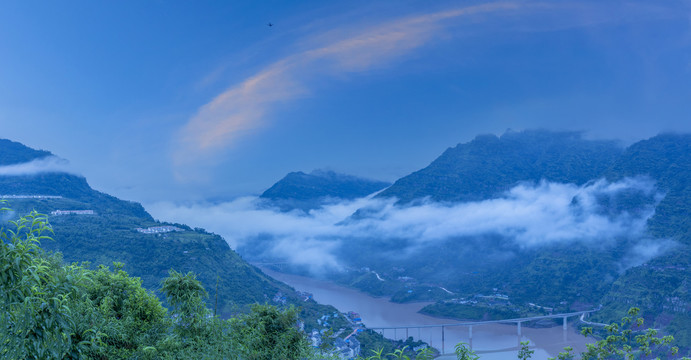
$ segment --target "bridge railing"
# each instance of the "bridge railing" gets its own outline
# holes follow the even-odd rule
[[[567,328],[567,319],[571,317],[584,315],[599,311],[599,309],[594,309],[582,311],[556,314],[528,317],[496,320],[476,321],[471,321],[441,324],[419,325],[394,326],[390,327],[367,327],[371,330],[383,333],[387,330],[393,330],[395,338],[397,330],[405,330],[406,337],[407,339],[410,329],[417,329],[419,335],[420,329],[437,328],[441,328],[441,354],[445,354],[445,329],[448,327],[456,327],[467,326],[469,330],[468,339],[469,337],[469,344],[472,350],[472,330],[473,326],[478,326],[490,324],[505,323],[503,324],[517,323],[517,328],[518,344],[520,344],[521,336],[521,323],[526,322],[535,321],[543,319],[554,319],[563,318],[563,330],[565,335]]]

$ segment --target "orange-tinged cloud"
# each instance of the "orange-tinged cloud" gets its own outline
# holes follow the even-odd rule
[[[517,9],[518,5],[511,3],[494,3],[401,18],[378,25],[363,28],[353,33],[343,34],[331,34],[324,45],[315,46],[286,57],[270,65],[244,81],[229,88],[199,109],[180,132],[179,144],[174,159],[177,165],[185,165],[230,146],[240,137],[265,124],[265,118],[275,104],[292,100],[309,93],[309,80],[316,76],[337,75],[346,72],[366,71],[376,66],[381,66],[429,43],[448,26],[447,21],[468,15]]]

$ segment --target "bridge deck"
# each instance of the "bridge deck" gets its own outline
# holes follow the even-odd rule
[[[402,329],[407,328],[427,328],[442,327],[465,326],[481,325],[495,323],[519,323],[543,319],[573,317],[598,311],[600,309],[589,310],[576,312],[556,314],[539,316],[520,318],[496,320],[462,322],[441,324],[425,325],[406,325],[387,327],[367,327],[368,329],[377,330]]]

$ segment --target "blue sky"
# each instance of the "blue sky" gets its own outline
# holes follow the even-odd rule
[[[520,1],[516,2],[464,1],[291,1],[203,2],[124,1],[112,2],[77,1],[57,2],[5,1],[0,4],[0,136],[48,150],[64,158],[97,189],[127,199],[146,202],[230,197],[261,192],[288,172],[321,168],[390,181],[427,165],[446,148],[472,139],[477,134],[536,128],[585,131],[587,137],[621,139],[625,144],[666,131],[691,132],[691,1]]]

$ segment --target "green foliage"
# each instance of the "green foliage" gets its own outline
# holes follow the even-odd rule
[[[479,359],[479,356],[464,343],[457,343],[454,348],[457,359],[458,360],[475,360]]]
[[[535,351],[534,350],[530,350],[529,345],[529,341],[521,341],[520,344],[521,346],[518,352],[518,359],[521,360],[526,360],[531,358]]]
[[[476,306],[463,304],[445,303],[438,302],[438,303],[427,305],[420,311],[421,313],[439,317],[445,317],[466,320],[494,320],[516,318],[520,317],[520,314],[512,310],[495,306]]]
[[[427,344],[419,340],[415,341],[412,337],[408,337],[405,341],[401,340],[391,340],[384,337],[380,334],[372,330],[368,329],[358,333],[357,338],[361,345],[361,353],[366,354],[373,352],[381,351],[383,356],[390,353],[394,353],[398,350],[405,349],[404,352],[408,357],[420,356],[420,359],[424,359],[429,356],[437,355],[437,352],[433,348],[427,347]],[[411,349],[418,348],[417,353]]]
[[[430,347],[425,347],[420,349],[419,349],[415,357],[415,360],[432,360],[435,356],[435,354],[434,350]]]
[[[193,230],[186,226],[176,224],[185,231],[163,234],[141,234],[134,229],[165,225],[154,220],[140,204],[121,200],[91,189],[85,178],[65,173],[54,172],[22,176],[0,176],[0,194],[17,195],[49,195],[62,197],[36,199],[29,198],[12,200],[12,207],[21,216],[33,210],[49,215],[53,210],[95,210],[95,215],[69,215],[49,217],[55,232],[54,241],[42,243],[43,248],[48,251],[61,252],[67,262],[89,261],[95,265],[109,265],[117,261],[125,264],[123,270],[142,279],[145,288],[156,289],[171,267],[184,273],[194,271],[204,286],[209,289],[215,288],[216,277],[220,276],[218,291],[218,314],[227,317],[238,311],[248,311],[248,304],[265,301],[265,295],[273,296],[278,290],[289,294],[290,288],[266,276],[240,258],[221,237],[201,230]],[[0,164],[19,163],[51,155],[47,152],[33,150],[20,144],[4,140],[0,144]]]
[[[295,359],[301,359],[311,354],[308,342],[305,337],[297,328],[297,310],[292,307],[282,311],[272,306],[255,304],[251,308],[251,313],[240,316],[232,320],[232,336],[241,345],[239,353],[241,358],[261,360],[284,359],[288,360]]]
[[[543,179],[556,182],[582,184],[598,177],[615,161],[623,150],[615,143],[607,141],[590,141],[582,139],[579,133],[567,132],[534,131],[508,132],[500,137],[492,135],[479,135],[471,142],[448,149],[427,167],[402,178],[378,195],[382,197],[395,197],[405,203],[426,197],[439,201],[458,201],[481,200],[500,194],[521,181],[539,181]]]
[[[52,232],[45,215],[33,212],[28,215],[10,223],[10,228],[0,228],[0,275],[3,279],[0,283],[0,356],[12,358],[79,358],[82,353],[95,346],[99,336],[91,329],[84,329],[73,315],[73,304],[81,305],[86,300],[84,285],[89,277],[80,268],[72,266],[57,268],[54,260],[47,258],[39,246],[41,240],[49,238],[44,234]]]
[[[46,216],[33,212],[0,230],[0,270],[0,359],[31,359],[182,359],[308,359],[314,355],[304,336],[297,328],[297,309],[280,310],[270,305],[254,305],[249,313],[227,320],[211,317],[202,300],[207,292],[192,272],[184,274],[171,270],[168,277],[162,281],[162,290],[173,310],[171,317],[156,296],[143,288],[140,278],[131,277],[123,270],[124,264],[115,262],[113,270],[101,265],[95,271],[75,264],[65,265],[58,255],[47,256],[40,247],[40,241],[48,238],[45,234],[51,232]]]
[[[422,347],[415,352],[412,352],[410,348],[406,345],[401,348],[396,349],[391,352],[384,354],[384,349],[380,348],[377,350],[369,350],[374,354],[367,357],[358,356],[357,360],[381,360],[385,359],[396,360],[432,360],[435,356],[433,349],[426,347]],[[415,358],[411,358],[412,355]]]
[[[569,346],[568,346],[566,347],[565,347],[563,352],[560,352],[556,358],[549,358],[549,360],[571,360],[575,358],[575,356],[573,353],[573,348]]]
[[[604,338],[592,344],[587,344],[587,351],[581,354],[581,358],[585,360],[608,359],[614,357],[631,360],[642,355],[646,357],[650,356],[654,353],[669,353],[674,356],[679,350],[675,347],[669,347],[674,338],[670,335],[659,337],[657,329],[643,329],[644,321],[643,317],[638,317],[640,309],[634,307],[629,309],[627,316],[623,317],[620,323],[613,323],[605,327],[606,334]],[[588,326],[582,329],[583,336],[593,336],[593,329]]]
[[[92,280],[86,287],[90,302],[90,308],[83,309],[90,315],[88,323],[99,332],[103,346],[92,355],[99,357],[114,358],[125,358],[143,356],[150,351],[156,343],[164,340],[172,324],[166,310],[155,295],[142,288],[140,279],[131,277],[126,272],[122,270],[123,264],[115,262],[113,271],[104,266],[99,266],[97,270],[89,271]]]
[[[201,326],[209,315],[209,313],[205,306],[203,299],[209,296],[200,282],[196,279],[196,275],[190,272],[184,275],[174,270],[170,270],[169,276],[162,281],[161,291],[166,297],[173,311],[173,315],[176,319],[179,328],[184,334],[189,333],[193,334],[199,331]]]
[[[405,352],[407,348],[407,346],[406,346],[401,349],[397,349],[391,353],[389,353],[386,355],[392,359],[399,360],[410,360],[410,357],[405,354]]]

